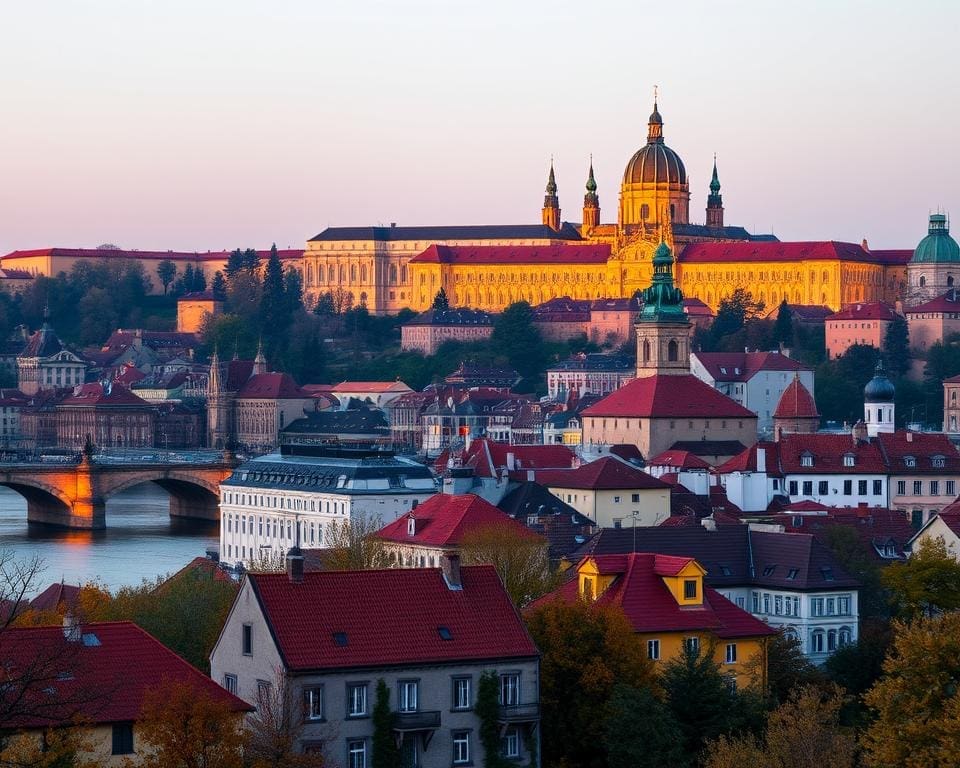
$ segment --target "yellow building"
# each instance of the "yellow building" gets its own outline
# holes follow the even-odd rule
[[[659,666],[680,657],[685,647],[691,647],[701,653],[709,653],[729,680],[739,687],[766,686],[768,641],[777,631],[704,584],[705,569],[693,558],[647,553],[587,556],[576,567],[577,577],[540,600],[586,601],[599,606],[617,606],[623,611],[646,649],[648,658]]]

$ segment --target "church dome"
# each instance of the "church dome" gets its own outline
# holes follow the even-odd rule
[[[960,263],[960,245],[949,235],[949,226],[946,216],[938,213],[930,215],[928,233],[920,242],[914,252],[911,263],[925,263],[929,264],[942,263]]]
[[[629,161],[626,167],[623,180],[623,184],[660,184],[687,185],[686,169],[678,154],[664,144],[662,129],[662,120],[656,104],[648,122],[648,137],[647,144],[636,152]]]
[[[866,385],[864,391],[864,398],[866,403],[889,403],[894,401],[895,395],[895,386],[885,373],[882,360],[877,363],[875,371],[875,375]]]

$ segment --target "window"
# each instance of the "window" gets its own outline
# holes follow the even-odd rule
[[[830,616],[835,615],[835,609],[836,601],[834,597],[826,598],[826,614]]]
[[[945,457],[938,455],[933,457],[932,458],[932,464],[934,468],[944,468],[945,464]]]
[[[323,686],[317,687],[304,688],[304,715],[305,719],[315,721],[324,719],[324,707]]]
[[[633,503],[639,503],[640,499],[640,495],[639,493],[636,493],[632,494],[631,499]]]
[[[818,481],[818,495],[822,496],[827,495],[829,491],[828,488],[828,481]]]
[[[823,653],[825,650],[825,638],[823,630],[818,630],[813,633],[812,637],[813,653]]]
[[[726,645],[725,664],[733,664],[737,662],[737,643],[728,643]]]
[[[823,598],[812,598],[811,601],[811,614],[816,617],[823,616],[824,614],[824,602]]]
[[[348,768],[366,768],[366,743],[362,740],[352,740],[348,742]]]
[[[230,674],[224,674],[223,687],[230,693],[236,695],[237,693],[237,679],[236,675]]]
[[[867,490],[868,484],[866,480],[858,480],[858,495],[863,496],[867,495]]]
[[[687,600],[695,600],[697,597],[697,583],[695,579],[684,579],[684,598]]]
[[[873,495],[878,496],[882,495],[882,481],[876,478],[873,482]]]
[[[771,611],[770,593],[763,593],[763,612],[768,615]]]
[[[812,481],[803,481],[802,488],[802,492],[804,496],[808,496],[812,495],[812,491],[813,485]]]
[[[759,593],[755,592],[752,595],[752,613],[760,613],[760,597]]]
[[[805,454],[801,456],[801,467],[811,467],[814,465],[813,456],[810,454]]]
[[[347,717],[361,717],[367,715],[367,683],[349,683],[347,686]]]
[[[503,756],[507,758],[515,759],[520,757],[520,736],[519,731],[515,726],[507,729],[501,740],[501,751]]]
[[[472,705],[471,690],[471,678],[467,677],[459,677],[453,679],[453,697],[452,708],[456,710],[465,710],[470,709]]]
[[[518,706],[520,702],[520,673],[509,673],[500,675],[500,694],[499,703],[503,706]]]
[[[922,481],[917,480],[913,482],[913,495],[916,496],[922,495]]]
[[[947,496],[953,497],[955,494],[955,481],[951,480],[947,480],[949,481],[945,481],[945,492]]]
[[[851,615],[851,598],[848,596],[841,596],[837,598],[837,611],[839,615]]]
[[[133,727],[133,723],[117,723],[112,726],[112,755],[126,755],[134,753]]]
[[[935,480],[930,480],[930,495],[935,496],[939,495],[939,482]]]
[[[242,654],[248,656],[252,655],[252,627],[249,623],[242,626]]]
[[[794,580],[798,577],[799,569],[795,568],[791,568],[788,572],[787,577],[788,580]]]
[[[789,495],[794,496],[798,495],[798,482],[793,480],[789,481],[788,490]]]
[[[660,659],[660,639],[652,639],[647,641],[647,647],[648,659],[656,661]]]
[[[774,611],[775,615],[781,615],[783,611],[783,597],[780,595],[776,595],[774,599]]]
[[[619,504],[621,500],[621,497],[619,496],[614,496],[613,498],[613,502]]]
[[[848,496],[852,495],[852,480],[843,480],[843,495]]]
[[[855,464],[855,458],[853,454],[845,454],[843,458],[843,465],[846,467],[853,467]]]
[[[903,460],[906,467],[912,468],[916,466],[916,461],[915,457],[911,456],[905,456]]]
[[[897,481],[897,495],[901,495],[901,496],[906,494],[906,481]]]
[[[269,706],[272,692],[272,687],[270,682],[263,680],[257,680],[257,706],[258,710]]]
[[[700,638],[695,636],[693,637],[688,637],[684,639],[684,647],[687,652],[695,655],[699,654],[700,646]]]
[[[418,710],[418,693],[419,681],[413,680],[399,681],[399,712],[413,712]]]
[[[453,759],[452,761],[454,765],[464,765],[470,763],[470,735],[468,731],[453,731]]]

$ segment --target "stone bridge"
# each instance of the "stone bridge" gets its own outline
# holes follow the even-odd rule
[[[92,529],[106,528],[105,512],[107,499],[120,492],[144,483],[152,482],[169,492],[171,516],[219,520],[219,484],[231,474],[236,463],[231,456],[220,454],[216,460],[193,463],[188,461],[169,463],[151,456],[143,463],[129,461],[119,462],[102,461],[85,456],[78,462],[67,462],[60,464],[0,464],[0,485],[15,491],[26,499],[28,521],[71,528]]]

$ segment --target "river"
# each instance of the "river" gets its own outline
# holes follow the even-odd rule
[[[139,584],[142,580],[177,571],[195,557],[204,555],[207,548],[218,544],[218,522],[169,518],[168,493],[152,483],[147,483],[123,492],[108,500],[106,510],[106,529],[99,531],[64,530],[45,526],[27,524],[26,503],[17,493],[0,486],[0,549],[11,550],[18,557],[40,556],[46,567],[34,591],[40,591],[52,582],[79,584],[95,581],[113,591],[122,586]]]

